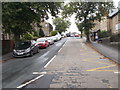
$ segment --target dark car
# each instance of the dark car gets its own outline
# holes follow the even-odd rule
[[[39,50],[38,46],[36,42],[37,41],[31,40],[27,40],[29,41],[24,41],[16,42],[15,45],[13,52],[13,56],[15,57],[19,57],[30,56],[34,56],[32,55],[39,52]]]

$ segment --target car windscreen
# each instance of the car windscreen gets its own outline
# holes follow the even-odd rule
[[[15,49],[22,50],[22,49],[26,49],[30,47],[31,43],[30,41],[27,41],[23,42],[17,42],[15,45]]]

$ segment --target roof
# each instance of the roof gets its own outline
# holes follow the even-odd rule
[[[112,18],[113,16],[117,15],[118,11],[119,13],[120,11],[117,7],[117,9],[114,9],[110,10],[110,12],[108,16],[108,17]]]

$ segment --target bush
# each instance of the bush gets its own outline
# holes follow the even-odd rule
[[[110,36],[109,33],[109,31],[101,31],[98,33],[98,37],[101,38],[105,38]]]
[[[30,40],[34,39],[34,36],[32,34],[28,33],[27,33],[23,35],[22,40]]]
[[[51,31],[50,34],[51,36],[55,36],[57,33],[57,31]]]

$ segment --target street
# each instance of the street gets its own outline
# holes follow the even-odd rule
[[[34,55],[33,57],[19,58],[14,58],[4,63],[3,62],[2,69],[2,84],[3,86],[1,87],[6,88],[15,88],[21,84],[27,81],[28,81],[33,78],[37,76],[32,74],[34,73],[32,72],[40,72],[49,60],[56,54],[57,54],[58,50],[60,49],[67,39],[66,37],[65,39],[61,39],[63,40],[57,42],[53,45],[52,45],[49,47],[45,49],[40,49],[40,52],[39,53]]]
[[[19,58],[15,58],[3,63],[3,79],[2,77],[3,83],[3,88],[118,88],[118,65],[112,62],[107,58],[100,54],[90,47],[85,44],[85,40],[78,37],[67,37],[57,42],[53,45],[46,49],[41,49],[39,54],[34,55],[33,57]]]

